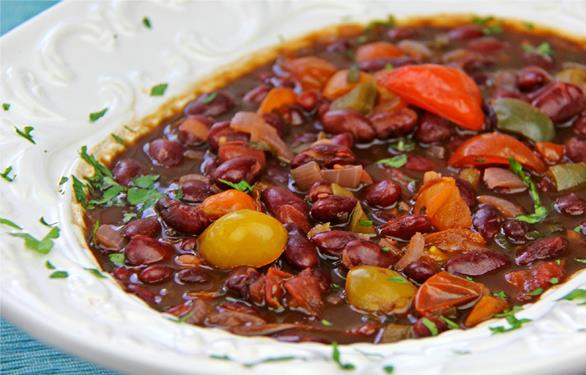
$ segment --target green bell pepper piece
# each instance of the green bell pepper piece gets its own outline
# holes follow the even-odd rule
[[[586,163],[582,162],[580,163],[572,163],[556,165],[549,167],[549,172],[552,176],[556,184],[557,190],[561,191],[569,189],[576,188],[586,185]]]
[[[335,100],[332,104],[332,109],[352,109],[357,111],[364,115],[365,115],[372,111],[376,100],[377,92],[376,84],[372,81],[368,81],[356,85],[351,91]]]
[[[555,136],[555,128],[550,118],[545,114],[529,104],[521,100],[510,98],[501,98],[495,100],[493,105],[497,118],[497,128],[506,131],[523,135],[528,138],[536,142],[551,141]]]

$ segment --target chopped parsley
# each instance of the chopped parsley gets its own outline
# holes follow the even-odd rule
[[[563,297],[559,300],[576,301],[574,300],[585,301],[579,304],[581,305],[585,305],[586,303],[586,289],[576,289],[574,290]]]
[[[460,326],[455,322],[454,321],[443,316],[440,316],[440,319],[447,325],[449,329],[460,329]]]
[[[329,327],[333,325],[331,322],[325,319],[323,319],[319,322],[324,326]]]
[[[9,110],[11,106],[11,104],[7,103],[2,103],[2,107],[4,111],[9,111]]]
[[[212,93],[205,94],[207,95],[201,100],[202,105],[203,104],[208,104],[214,101],[216,98],[218,94],[216,92],[212,92]]]
[[[123,253],[113,253],[108,256],[109,260],[114,264],[118,265],[119,266],[123,266],[125,262],[125,254]]]
[[[360,77],[360,72],[359,67],[355,64],[353,64],[349,69],[347,75],[347,82],[350,83],[356,83],[359,81]]]
[[[439,331],[435,323],[426,317],[423,317],[421,321],[423,325],[427,328],[432,336],[437,336],[439,333]]]
[[[387,280],[391,282],[402,284],[405,284],[409,282],[403,277],[401,276],[394,276],[387,279]]]
[[[74,193],[76,199],[84,208],[88,207],[88,202],[87,195],[85,191],[85,184],[79,180],[76,176],[72,176],[72,182]]]
[[[0,172],[0,177],[1,177],[8,182],[13,182],[16,177],[16,175],[9,175],[13,172],[13,168],[12,166],[8,166],[1,174]]]
[[[130,132],[135,133],[136,131],[129,127],[130,126],[124,125],[124,128]]]
[[[95,112],[89,114],[89,121],[93,123],[94,122],[95,122],[99,119],[105,115],[108,110],[108,108],[106,107],[99,111]]]
[[[105,279],[106,278],[98,269],[94,268],[84,268],[90,273],[97,278],[101,279]]]
[[[119,136],[113,133],[111,133],[111,137],[115,140],[114,141],[123,146],[126,146],[126,144],[124,140]]]
[[[182,189],[180,188],[179,188],[174,191],[175,199],[180,200],[182,200],[184,197],[184,193]]]
[[[361,219],[360,218],[359,223],[360,226],[371,227],[373,226],[373,222],[374,221],[365,219]]]
[[[528,293],[531,296],[537,296],[543,293],[544,291],[544,289],[542,288],[537,288]]]
[[[239,181],[238,183],[234,183],[223,179],[220,179],[221,182],[233,188],[242,192],[248,192],[252,191],[252,187],[247,181],[243,180]]]
[[[483,33],[486,35],[496,35],[502,33],[503,31],[502,27],[499,25],[490,25],[484,28],[483,29]]]
[[[64,176],[62,176],[59,182],[59,186],[61,186],[66,183],[69,179],[68,177]]]
[[[574,259],[576,262],[586,264],[586,259],[584,258],[574,258]]]
[[[533,224],[540,222],[544,220],[548,214],[547,208],[542,205],[538,190],[536,184],[532,180],[529,175],[526,174],[521,164],[511,157],[509,160],[510,169],[528,186],[529,190],[529,194],[534,204],[534,213],[527,215],[520,215],[515,218],[516,220],[528,223]]]
[[[503,326],[489,327],[490,331],[494,334],[506,333],[520,328],[525,324],[530,322],[532,320],[523,318],[519,319],[514,315],[523,309],[522,307],[518,306],[514,306],[514,307],[500,314],[495,315],[498,318],[505,318],[509,326],[507,327]]]
[[[536,47],[532,45],[527,43],[523,44],[522,45],[523,50],[526,52],[541,55],[541,56],[548,57],[553,56],[554,52],[551,46],[548,42],[543,42]]]
[[[143,17],[142,22],[145,27],[149,29],[152,29],[152,25],[150,20],[147,16]]]
[[[481,26],[485,26],[487,25],[494,20],[494,16],[476,17],[478,16],[474,17],[473,16],[472,22],[473,24]]]
[[[534,30],[535,27],[533,23],[526,21],[522,23],[524,24],[523,25],[529,30]]]
[[[385,373],[386,374],[393,374],[395,369],[393,365],[385,365],[383,368],[383,370]]]
[[[406,154],[402,154],[390,158],[382,159],[375,163],[394,168],[400,168],[404,166],[407,162],[408,158]]]
[[[0,224],[3,225],[10,227],[14,229],[21,230],[22,228],[18,225],[12,221],[8,219],[0,217]]]
[[[579,225],[574,228],[573,229],[574,232],[581,234],[582,232],[582,225]]]
[[[382,248],[381,250],[385,253],[387,253],[391,251],[391,248],[389,247],[382,247]]]
[[[168,87],[168,84],[166,83],[161,83],[152,87],[150,91],[150,96],[163,96],[165,93]]]
[[[54,272],[50,274],[49,278],[54,279],[59,279],[68,278],[69,276],[68,272],[66,271],[54,271]]]
[[[157,175],[146,175],[135,178],[132,183],[135,187],[128,188],[127,197],[127,201],[132,205],[137,206],[141,205],[141,209],[142,211],[153,206],[164,195],[153,186],[160,176]]]
[[[15,130],[17,134],[32,143],[32,144],[36,144],[35,140],[33,139],[32,132],[35,129],[31,126],[26,126],[22,129],[17,128],[19,127],[15,127]]]
[[[38,222],[45,226],[50,228],[54,227],[57,223],[53,223],[51,224],[46,221],[44,217],[40,217]]]
[[[493,296],[497,297],[498,298],[503,300],[507,300],[507,296],[506,292],[502,291],[497,291],[499,292],[493,292]]]
[[[396,25],[396,21],[394,15],[392,15],[392,14],[388,16],[386,20],[374,20],[368,23],[366,27],[366,31],[369,31],[378,28],[391,28],[395,26]]]
[[[133,212],[125,212],[123,216],[123,221],[124,223],[128,223],[128,222],[137,217],[137,213]]]
[[[53,240],[58,238],[60,234],[60,231],[58,227],[52,227],[48,233],[40,240],[25,232],[10,233],[11,236],[23,239],[25,244],[25,247],[36,252],[44,255],[50,252],[54,245]]]
[[[415,143],[409,138],[401,137],[396,141],[391,144],[391,148],[399,152],[406,152],[411,151],[415,149]]]
[[[341,361],[341,357],[337,342],[333,341],[335,342],[332,342],[332,360],[338,365],[340,369],[348,371],[349,370],[354,370],[356,366],[350,363],[344,363]]]
[[[552,285],[555,285],[559,283],[559,278],[555,277],[551,277],[553,278],[549,278],[551,279],[549,280]]]
[[[45,267],[50,270],[55,270],[56,268],[48,259],[45,263]]]

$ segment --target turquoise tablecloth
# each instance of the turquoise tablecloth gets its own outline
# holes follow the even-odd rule
[[[69,355],[56,350],[32,338],[21,330],[0,318],[0,374],[40,374],[44,375],[53,374],[59,375],[98,374],[115,375],[115,372],[108,371]],[[58,1],[52,0],[39,1],[35,0],[19,0],[15,1],[5,0],[0,0],[0,34],[3,34],[40,12],[53,5]]]

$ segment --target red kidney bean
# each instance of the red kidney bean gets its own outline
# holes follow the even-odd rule
[[[309,268],[317,266],[319,261],[315,247],[312,242],[308,240],[305,234],[296,226],[288,223],[285,227],[287,228],[288,234],[287,244],[284,252],[284,256],[288,263],[299,269]]]
[[[354,138],[351,133],[341,133],[331,138],[332,143],[334,144],[343,146],[349,148],[347,149],[352,149],[354,146]]]
[[[527,242],[526,234],[529,232],[529,224],[522,222],[516,220],[508,219],[501,225],[501,230],[506,237],[509,242],[516,245],[523,244]]]
[[[148,143],[146,147],[149,156],[155,165],[158,165],[166,167],[172,167],[177,165],[181,162],[183,150],[181,144],[163,138],[159,138]]]
[[[252,326],[261,326],[266,324],[265,320],[258,316],[253,314],[249,314],[231,311],[226,311],[222,312],[214,312],[208,315],[205,319],[205,326],[218,327],[227,329],[231,328],[244,327],[250,328]]]
[[[174,252],[174,250],[172,246],[166,243],[160,242],[152,238],[142,235],[135,235],[129,242],[125,248],[125,256],[128,263],[134,265],[152,264],[169,258]]]
[[[416,59],[409,56],[400,56],[402,57],[391,58],[387,58],[372,60],[362,61],[358,62],[358,66],[361,71],[369,72],[369,73],[378,71],[383,69],[389,64],[396,68],[407,65],[412,65],[420,63],[422,61]]]
[[[289,175],[288,168],[286,168],[281,165],[273,160],[269,160],[269,162],[266,168],[266,175],[271,179],[276,182],[284,185],[288,183],[289,179]]]
[[[272,113],[264,113],[262,116],[264,121],[275,129],[280,137],[283,138],[286,130],[286,125],[280,115],[274,112],[270,112]]]
[[[343,222],[347,220],[349,215],[356,205],[357,201],[354,197],[332,196],[317,200],[313,205],[310,212],[312,217],[318,221],[327,222]]]
[[[226,161],[220,164],[215,170],[212,175],[214,181],[219,187],[226,188],[231,188],[220,180],[228,181],[234,183],[238,183],[241,181],[245,181],[251,184],[254,183],[259,176],[262,170],[262,167],[259,162],[255,157],[243,156]]]
[[[249,286],[258,279],[259,279],[260,275],[258,271],[254,268],[245,266],[234,268],[227,277],[224,282],[225,287],[229,290],[237,293],[243,298],[248,298],[249,294]]]
[[[387,138],[406,135],[412,132],[417,123],[417,113],[408,108],[402,108],[392,112],[380,112],[370,116],[370,121],[376,132],[377,137],[381,139],[389,139]]]
[[[369,120],[358,112],[348,109],[342,109],[340,110],[331,110],[325,113],[321,118],[322,123],[325,131],[334,134],[346,133],[347,132],[351,133],[358,142],[368,142],[374,139],[376,134]]]
[[[584,112],[574,120],[572,126],[573,133],[580,137],[585,138],[586,138],[586,112]]]
[[[570,216],[578,216],[583,215],[586,211],[586,200],[579,198],[576,194],[572,193],[567,195],[559,197],[555,200],[554,206],[556,210],[562,214]]]
[[[503,89],[499,89],[495,91],[494,91],[491,97],[494,99],[505,98],[510,98],[522,100],[522,101],[529,102],[529,100],[526,95],[516,91],[511,91]]]
[[[295,102],[305,110],[309,112],[315,110],[319,104],[321,95],[315,91],[305,91],[298,95]]]
[[[354,240],[348,243],[347,243],[343,251],[342,258],[342,264],[348,269],[362,265],[370,265],[384,267],[388,267],[398,262],[399,256],[392,252],[383,252],[381,246],[373,242],[366,240]]]
[[[184,111],[186,115],[192,115],[217,116],[221,115],[229,111],[234,106],[233,100],[226,94],[222,92],[217,92],[215,93],[206,93],[201,95],[193,101],[186,105]]]
[[[366,188],[365,193],[365,198],[369,205],[373,206],[384,207],[388,207],[392,205],[398,201],[401,197],[401,187],[397,184],[390,180],[383,180],[376,183],[370,185]]]
[[[562,237],[552,237],[550,238],[541,239],[532,243],[517,253],[515,260],[517,265],[527,265],[535,261],[554,258],[561,256],[568,247],[568,240]]]
[[[509,259],[504,255],[494,251],[471,251],[457,255],[449,259],[446,265],[447,271],[454,274],[460,274],[468,276],[479,276],[501,268],[510,263]]]
[[[193,253],[197,247],[197,239],[193,238],[185,238],[187,239],[183,239],[179,244],[178,247],[182,252]]]
[[[197,267],[192,267],[176,272],[175,277],[176,282],[183,284],[205,283],[210,280],[210,276],[208,272],[201,268]]]
[[[525,52],[523,55],[524,62],[528,65],[533,65],[538,66],[546,70],[552,70],[555,66],[555,59],[551,56],[533,52]]]
[[[162,282],[168,280],[172,274],[174,270],[170,267],[161,265],[152,265],[142,270],[138,276],[140,280],[144,283],[149,284],[154,284]]]
[[[286,123],[294,127],[303,125],[306,120],[305,116],[304,111],[301,107],[294,104],[283,107],[284,108],[281,116]],[[285,125],[283,125],[283,130],[285,130]]]
[[[472,40],[467,43],[467,47],[472,50],[482,53],[488,54],[497,52],[502,50],[506,47],[506,43],[494,37],[490,36],[486,36],[478,38]]]
[[[565,146],[566,155],[574,162],[586,162],[586,139],[580,139],[577,137],[572,137],[566,141]]]
[[[190,202],[202,202],[206,198],[214,193],[214,192],[207,181],[198,177],[202,176],[191,177],[195,175],[187,175],[181,177],[179,181],[179,185],[183,194],[182,200]]]
[[[112,250],[116,251],[122,248],[124,240],[124,236],[117,230],[111,225],[104,224],[100,225],[95,234],[95,241],[102,249],[107,250]]]
[[[234,302],[224,302],[216,306],[216,310],[220,312],[227,311],[234,311],[249,314],[255,314],[257,313],[255,309],[246,305],[242,303]]]
[[[165,223],[166,224],[173,229],[186,234],[199,234],[206,228],[209,222],[205,215],[200,211],[199,207],[189,205],[167,198],[163,198],[156,203],[156,208],[160,216]]]
[[[559,123],[568,120],[586,109],[586,100],[582,91],[578,86],[572,84],[561,82],[557,82],[549,84],[542,89],[533,100],[531,104],[549,116],[554,122]]]
[[[429,261],[423,259],[419,259],[409,264],[403,269],[403,273],[409,278],[419,283],[423,283],[429,278],[438,272],[437,267]]]
[[[381,234],[387,236],[408,240],[417,232],[425,233],[431,231],[432,227],[431,223],[428,217],[424,215],[406,215],[402,217],[390,220],[381,228]]]
[[[540,88],[551,80],[551,76],[543,69],[539,67],[535,66],[530,66],[522,69],[518,72],[517,77],[517,86],[520,90],[525,91],[533,91]]]
[[[495,60],[488,55],[466,49],[457,49],[445,53],[442,57],[442,61],[451,66],[457,67],[468,72],[472,72],[490,67],[495,64]]]
[[[270,85],[264,84],[260,84],[247,92],[243,97],[243,100],[247,103],[254,105],[259,105],[264,99],[268,93],[272,88]]]
[[[125,267],[117,267],[119,268],[115,268],[112,272],[112,275],[117,279],[123,282],[128,282],[133,273],[131,270]]]
[[[215,123],[211,126],[208,135],[208,143],[211,151],[218,152],[219,147],[220,143],[235,142],[239,141],[245,144],[249,142],[249,135],[244,133],[233,130],[230,126],[230,121],[223,121]]]
[[[415,133],[415,138],[419,141],[425,143],[435,143],[444,142],[449,139],[453,131],[453,127],[449,121],[436,115],[429,113],[425,113],[422,117],[418,128]]]
[[[217,158],[220,163],[221,163],[240,157],[253,157],[257,159],[263,169],[266,164],[266,159],[264,151],[259,150],[248,147],[247,145],[240,141],[236,142],[226,142],[222,144],[219,148]]]
[[[447,33],[448,38],[452,40],[468,40],[477,38],[481,37],[485,35],[483,29],[480,25],[466,25],[455,28],[451,30]]]
[[[388,37],[393,40],[397,40],[410,39],[416,38],[421,35],[420,34],[420,30],[417,29],[412,27],[397,27],[390,29],[387,33]]]
[[[152,216],[146,218],[136,219],[131,221],[124,226],[122,230],[122,234],[127,237],[131,238],[137,235],[142,235],[147,236],[152,238],[156,238],[160,234],[161,230],[161,226],[156,216]]]
[[[432,336],[432,333],[428,327],[424,323],[424,319],[431,321],[433,325],[437,328],[438,333],[445,332],[448,328],[447,324],[441,319],[437,317],[433,316],[426,316],[428,317],[423,317],[419,319],[414,323],[413,327],[413,331],[417,337],[427,337]]]
[[[310,239],[320,250],[322,252],[329,255],[340,256],[346,245],[351,241],[358,239],[358,237],[355,233],[346,231],[338,230],[331,230],[333,231],[322,232],[315,235]]]
[[[269,211],[274,214],[278,211],[279,207],[286,205],[290,205],[294,207],[302,213],[307,214],[308,210],[307,206],[303,199],[293,193],[285,188],[280,186],[273,186],[264,190],[261,194],[261,199]]]
[[[501,215],[497,209],[489,205],[483,205],[473,214],[473,226],[482,234],[485,239],[490,240],[497,234],[499,230],[502,223],[503,219]]]
[[[312,145],[309,149],[301,153],[294,157],[291,163],[291,167],[295,168],[304,164],[310,161],[315,161],[322,166],[331,167],[337,164],[344,165],[355,164],[356,160],[355,156],[351,150],[345,146],[339,144],[329,143],[318,143]]]
[[[118,161],[115,165],[112,171],[115,180],[119,183],[123,185],[127,185],[136,177],[145,173],[147,169],[143,164],[138,161],[134,159],[126,158]]]
[[[458,177],[455,177],[456,186],[458,187],[460,195],[469,207],[471,208],[475,207],[477,203],[476,192],[472,185],[469,182]]]
[[[153,292],[145,287],[145,286],[137,284],[129,284],[127,287],[129,292],[136,295],[137,296],[146,302],[152,305],[156,304],[158,303],[157,298],[158,296]]]
[[[309,193],[308,191],[308,196],[311,202],[315,202],[316,201],[327,197],[333,195],[332,189],[331,187],[331,183],[319,181],[313,184],[310,188]]]
[[[435,170],[437,167],[435,163],[423,156],[415,154],[410,154],[408,158],[407,162],[404,167],[407,169],[417,171],[424,171]]]
[[[300,211],[292,205],[286,204],[285,205],[278,207],[277,211],[274,215],[281,223],[286,224],[293,224],[301,230],[306,233],[311,229],[311,224],[310,226],[308,215]]]

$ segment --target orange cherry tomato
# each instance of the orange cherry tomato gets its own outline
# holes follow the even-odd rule
[[[414,212],[419,213],[425,206],[427,215],[434,226],[440,230],[445,230],[455,228],[469,228],[472,224],[472,216],[468,206],[460,194],[459,190],[453,178],[449,177],[444,177],[426,182],[422,187],[417,197]]]
[[[470,313],[465,320],[464,325],[467,327],[472,327],[480,323],[490,319],[497,314],[502,312],[508,307],[508,303],[501,299],[487,295],[482,297],[474,307]]]
[[[286,87],[276,87],[271,89],[263,100],[258,110],[258,114],[268,113],[277,110],[286,105],[295,104],[296,100],[296,96],[295,92],[291,89]]]
[[[335,65],[323,59],[312,56],[290,59],[286,59],[282,64],[282,68],[293,75],[298,80],[305,91],[310,90],[321,90],[322,88],[328,80],[338,69]]]
[[[404,55],[403,51],[392,44],[388,42],[380,41],[381,42],[376,42],[365,44],[357,48],[356,53],[356,61],[360,62],[387,59],[397,57]]]
[[[480,90],[474,81],[464,72],[455,68],[432,64],[423,64],[421,65],[410,65],[391,70],[380,75],[378,82],[385,87],[398,95],[408,103],[422,108],[447,119],[468,130],[481,130],[484,125],[484,114],[482,110],[482,100]]]
[[[245,193],[235,189],[231,189],[210,196],[203,201],[200,207],[203,213],[209,218],[213,220],[231,212],[244,209],[257,210],[258,208],[254,199]]]
[[[430,314],[435,314],[440,313],[454,307],[470,303],[479,298],[485,293],[486,288],[483,284],[475,282],[456,276],[442,270],[424,282],[418,290],[415,299],[415,308],[418,313],[423,316]]]
[[[468,165],[478,165],[501,164],[508,165],[508,160],[511,156],[521,164],[538,172],[544,172],[546,167],[542,160],[537,157],[527,146],[513,137],[505,134],[492,132],[478,135],[470,138],[457,148],[450,158],[448,164],[453,166],[460,167]]]
[[[342,96],[351,91],[354,87],[360,83],[366,82],[372,78],[369,74],[362,72],[359,73],[358,79],[354,82],[349,81],[348,76],[349,70],[340,70],[333,74],[327,82],[324,88],[323,93],[324,96],[332,100],[336,99]]]
[[[536,142],[536,148],[543,158],[548,164],[556,164],[561,160],[564,155],[564,145],[547,142]]]

